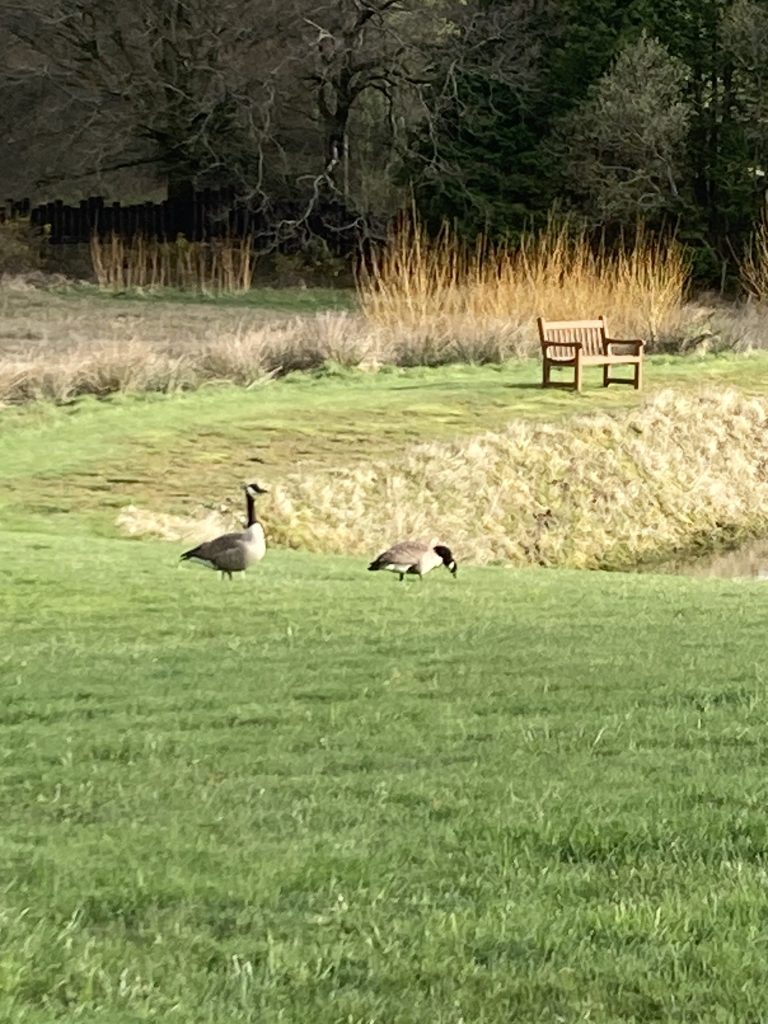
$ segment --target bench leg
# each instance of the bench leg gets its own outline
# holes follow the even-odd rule
[[[573,364],[567,363],[552,362],[545,359],[542,365],[542,388],[548,387],[580,391],[582,386],[582,365],[578,359]],[[563,380],[552,380],[552,372],[554,368],[564,369],[573,365],[574,373],[573,381]]]
[[[634,390],[640,390],[642,386],[642,362],[640,361],[635,365],[634,386]]]
[[[609,371],[610,369],[609,364],[603,364],[603,387],[606,388],[609,386],[610,380]]]

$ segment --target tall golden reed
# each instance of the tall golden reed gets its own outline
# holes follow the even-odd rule
[[[358,288],[362,309],[370,320],[387,325],[455,333],[463,323],[495,330],[500,321],[529,326],[538,314],[551,318],[583,318],[602,314],[607,317],[613,333],[655,339],[675,325],[686,293],[690,269],[684,249],[673,239],[659,239],[640,227],[616,245],[594,244],[585,230],[552,217],[543,231],[525,233],[517,245],[493,244],[481,236],[472,245],[461,241],[447,225],[431,240],[422,224],[412,217],[401,221],[382,250],[374,255],[369,267],[359,275]]]
[[[101,240],[96,234],[92,238],[90,248],[93,270],[100,287],[115,291],[135,288],[150,289],[172,288],[211,294],[230,294],[250,291],[253,283],[254,257],[251,238],[213,240],[208,242],[191,242],[181,236],[171,243],[138,235],[128,242],[114,233],[108,240]]]
[[[740,277],[744,288],[748,295],[760,302],[764,302],[768,297],[768,201],[763,206],[760,216],[752,232],[744,253],[739,263]]]

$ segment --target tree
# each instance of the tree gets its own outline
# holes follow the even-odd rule
[[[101,150],[89,156],[95,167],[153,163],[166,179],[172,195],[215,179],[251,180],[258,170],[255,158],[269,123],[271,99],[269,74],[253,74],[276,28],[264,20],[258,36],[246,26],[264,6],[251,0],[221,0],[214,5],[204,0],[140,0],[127,4],[117,0],[49,0],[20,4],[5,1],[2,22],[24,54],[17,61],[17,76],[27,87],[31,79],[46,80],[50,90],[68,98],[80,118],[107,126]]]
[[[133,0],[0,0],[0,38],[14,58],[13,71],[0,76],[0,89],[14,97],[39,89],[69,106],[73,121],[88,126],[90,145],[83,147],[78,174],[105,173],[124,167],[150,167],[167,183],[169,196],[182,197],[201,186],[229,186],[288,230],[308,217],[324,196],[353,211],[379,201],[379,215],[392,212],[393,189],[368,188],[368,179],[397,163],[411,116],[421,116],[418,95],[435,27],[443,23],[442,9],[460,0],[229,0]]]
[[[404,163],[421,212],[434,227],[449,217],[466,236],[482,231],[499,235],[525,222],[537,190],[544,179],[536,159],[546,92],[546,69],[543,57],[545,36],[553,5],[547,0],[507,0],[503,2],[456,5],[442,37],[435,45],[428,70],[429,80],[422,94],[423,116],[414,125]],[[548,206],[548,199],[540,199],[541,208]]]
[[[630,223],[634,218],[659,219],[662,214],[681,210],[681,187],[685,166],[685,149],[692,109],[684,94],[688,70],[683,61],[671,56],[662,44],[643,33],[637,41],[623,47],[609,70],[591,87],[585,100],[561,119],[552,148],[570,193],[577,198],[594,223],[599,225]]]
[[[734,79],[732,101],[744,130],[745,141],[749,151],[749,161],[746,170],[755,191],[761,192],[768,183],[766,176],[768,172],[768,6],[755,0],[736,0],[724,16],[721,35],[724,50],[732,62]]]
[[[691,106],[690,129],[685,148],[689,201],[681,219],[681,234],[697,251],[697,275],[702,281],[725,283],[732,265],[732,255],[749,232],[758,209],[761,189],[754,172],[765,160],[765,147],[754,124],[755,102],[765,81],[765,72],[754,58],[765,34],[768,0],[671,0],[663,5],[650,0],[637,0],[644,25],[690,68],[685,91]]]

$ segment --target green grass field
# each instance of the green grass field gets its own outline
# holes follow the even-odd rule
[[[176,572],[172,545],[30,534],[4,536],[3,638],[0,1016],[9,1021],[367,1021],[756,1021],[764,1019],[768,969],[764,945],[766,890],[765,760],[767,591],[758,584],[697,582],[674,578],[466,568],[401,585],[346,559],[275,552],[247,579],[226,583],[192,566]]]
[[[530,388],[533,365],[505,374],[491,368],[298,379],[247,392],[216,388],[167,399],[89,402],[0,411],[0,546],[4,557],[0,595],[0,800],[0,1019],[11,1023],[168,1021],[205,1024],[497,1024],[558,1021],[753,1024],[768,1020],[766,762],[768,591],[759,582],[460,566],[457,581],[438,570],[421,583],[366,573],[363,560],[273,550],[248,578],[225,583],[197,566],[176,567],[177,545],[120,539],[112,523],[118,505],[141,498],[167,504],[237,482],[247,470],[264,481],[297,464],[337,463],[423,436],[443,437],[498,425],[514,414],[553,417],[636,400],[626,391],[542,395]],[[720,381],[765,391],[767,360],[651,364],[652,386]]]

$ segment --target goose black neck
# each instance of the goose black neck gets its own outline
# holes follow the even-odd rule
[[[247,527],[250,527],[258,521],[255,513],[255,500],[253,496],[250,492],[246,491],[247,511]]]

